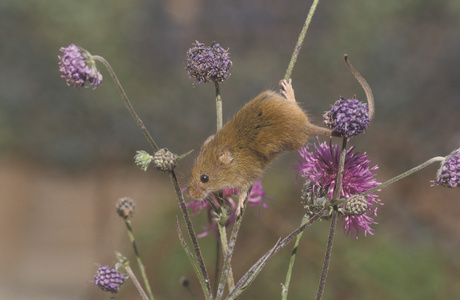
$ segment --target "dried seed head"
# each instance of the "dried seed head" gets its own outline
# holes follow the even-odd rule
[[[125,197],[118,199],[116,205],[116,209],[119,216],[125,219],[131,219],[135,212],[135,205],[134,200],[128,197]]]

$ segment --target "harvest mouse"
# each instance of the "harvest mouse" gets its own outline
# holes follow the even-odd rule
[[[298,150],[306,143],[310,134],[318,134],[330,136],[337,134],[332,130],[314,125],[310,123],[306,114],[297,104],[290,79],[280,81],[280,92],[270,91],[264,91],[249,102],[238,111],[235,116],[214,135],[207,138],[203,145],[192,169],[191,175],[188,186],[188,195],[194,199],[203,199],[211,193],[228,187],[237,188],[239,192],[237,215],[241,213],[249,190],[255,181],[260,177],[271,162],[284,152]]]

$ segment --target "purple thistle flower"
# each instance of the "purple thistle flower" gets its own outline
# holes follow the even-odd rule
[[[446,187],[453,188],[460,186],[460,147],[448,156],[446,158],[441,164],[441,166],[438,171],[435,182],[439,185]]]
[[[99,266],[97,273],[94,277],[94,283],[104,291],[113,293],[117,293],[121,285],[125,282],[127,278],[124,274],[120,273],[114,268],[110,269],[110,267],[106,266]]]
[[[340,157],[340,151],[337,145],[322,143],[318,142],[318,146],[316,143],[314,151],[309,151],[308,146],[303,147],[299,152],[303,160],[299,160],[299,164],[293,168],[299,170],[302,176],[306,178],[312,185],[310,194],[319,199],[323,195],[328,201],[332,200],[338,172]],[[342,188],[340,192],[340,198],[348,198],[353,195],[362,193],[380,184],[375,180],[375,176],[372,172],[376,170],[378,166],[370,167],[370,161],[365,153],[352,153],[354,147],[347,149],[342,182]],[[361,232],[365,235],[369,234],[373,235],[373,229],[369,226],[376,223],[372,217],[377,215],[377,204],[382,204],[374,192],[366,196],[368,209],[367,210],[368,214],[356,215],[347,215],[345,211],[345,219],[344,229],[347,235],[351,233],[357,239],[358,233]]]
[[[209,48],[202,43],[196,41],[187,52],[187,63],[186,70],[188,71],[189,77],[201,83],[211,82],[222,82],[230,77],[231,73],[229,71],[232,65],[232,64],[228,50],[223,49],[218,43],[213,42]]]
[[[87,83],[95,88],[102,83],[103,76],[99,73],[94,60],[89,52],[75,44],[72,44],[67,47],[59,48],[63,55],[58,57],[59,61],[59,69],[61,73],[61,77],[65,79],[68,86],[77,87],[83,87]]]
[[[369,124],[369,117],[368,106],[356,99],[350,99],[346,100],[341,98],[335,102],[335,103],[331,110],[327,112],[323,115],[324,123],[331,128],[340,133],[345,137],[351,137],[360,133],[364,133]]]
[[[212,205],[208,201],[198,200],[194,200],[187,203],[186,202],[186,206],[192,210],[192,215],[195,215],[202,210],[206,210],[208,215],[209,225],[204,228],[204,232],[197,235],[199,238],[207,236],[213,230],[217,235],[217,226],[215,222],[214,215],[214,211]],[[262,186],[260,179],[255,182],[251,191],[249,195],[248,200],[249,204],[253,207],[263,207],[265,208],[269,205],[263,200],[267,199],[266,194]],[[239,191],[233,188],[225,188],[223,191],[223,198],[227,206],[228,218],[225,226],[227,227],[235,222],[236,212],[236,206],[232,196],[238,195]],[[212,193],[210,196],[212,200],[215,207],[219,207],[219,204]]]

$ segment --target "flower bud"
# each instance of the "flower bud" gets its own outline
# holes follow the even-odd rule
[[[158,150],[153,157],[153,162],[157,169],[161,170],[162,171],[172,171],[176,166],[176,161],[177,155],[174,154],[164,147],[163,149]]]
[[[358,216],[363,214],[367,211],[368,207],[368,205],[366,197],[361,195],[354,195],[347,200],[345,206],[345,213],[348,215],[354,216]]]
[[[189,77],[201,83],[212,82],[222,82],[230,77],[231,73],[229,71],[232,65],[232,64],[228,50],[223,49],[218,43],[213,42],[209,48],[202,43],[196,41],[187,52],[187,65],[186,70],[188,71]]]
[[[459,148],[448,156],[446,158],[441,164],[441,166],[438,170],[435,182],[440,185],[445,187],[454,188],[460,186],[460,148]]]
[[[125,219],[131,219],[135,212],[135,205],[134,200],[128,197],[124,197],[119,199],[118,198],[116,205],[116,210],[120,217],[124,218]]]
[[[58,57],[59,61],[59,69],[61,73],[61,77],[65,78],[68,86],[77,87],[82,87],[86,84],[95,86],[94,88],[101,84],[103,78],[97,69],[95,61],[89,52],[75,44],[72,44],[67,47],[59,48],[63,55]]]
[[[134,158],[135,159],[135,163],[145,172],[152,161],[153,160],[153,156],[152,156],[145,151],[141,150],[142,151],[136,151],[136,154]]]
[[[336,102],[329,112],[326,112],[323,116],[325,124],[341,134],[345,137],[351,137],[360,133],[364,133],[370,122],[369,117],[368,109],[367,105],[356,99],[350,99],[346,100],[342,98]]]
[[[104,291],[110,292],[115,294],[126,280],[127,279],[125,275],[120,273],[114,268],[110,269],[110,267],[106,266],[99,266],[97,273],[94,277],[94,283],[98,286]]]

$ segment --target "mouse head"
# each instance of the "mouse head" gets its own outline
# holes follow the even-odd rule
[[[212,192],[217,191],[229,186],[232,182],[231,174],[234,167],[234,158],[231,147],[227,145],[222,145],[215,140],[214,136],[210,136],[204,143],[192,169],[191,175],[188,186],[188,193],[191,198],[196,199],[202,199]]]

